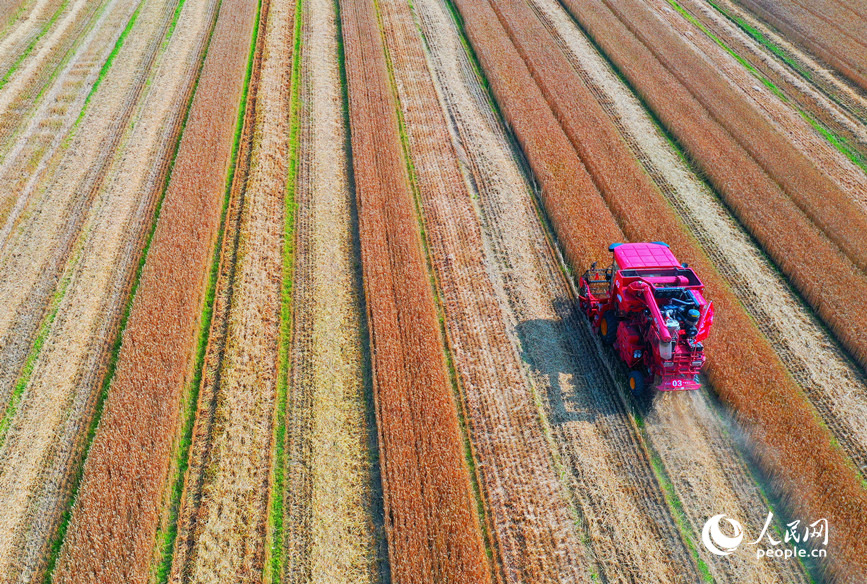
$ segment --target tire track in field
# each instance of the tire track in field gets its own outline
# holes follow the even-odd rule
[[[136,113],[120,156],[112,162],[104,187],[99,191],[84,228],[78,262],[67,269],[70,281],[35,366],[21,406],[0,455],[0,482],[3,494],[0,503],[5,511],[0,531],[10,535],[4,542],[2,558],[15,557],[14,563],[0,562],[4,581],[34,581],[40,578],[50,543],[69,495],[106,370],[106,365],[128,297],[182,125],[207,36],[208,24],[213,20],[214,2],[190,0],[180,18],[181,27],[171,40],[151,74],[162,82],[151,85]]]
[[[370,372],[365,370],[365,329],[361,276],[357,260],[359,251],[354,237],[355,221],[348,155],[348,136],[342,109],[342,92],[339,66],[337,14],[333,0],[305,0],[303,6],[298,153],[298,176],[295,182],[296,224],[295,272],[292,285],[293,323],[291,344],[286,468],[283,577],[289,583],[320,582],[358,584],[388,581],[379,479],[378,466],[370,462],[374,447],[375,422],[369,412]]]
[[[460,156],[478,191],[478,210],[484,242],[486,277],[497,292],[481,295],[496,298],[515,353],[519,354],[543,405],[553,441],[554,458],[565,469],[564,477],[582,523],[579,531],[586,544],[595,552],[593,572],[613,581],[639,576],[647,581],[691,581],[697,574],[674,526],[639,437],[612,381],[606,375],[589,338],[590,332],[572,306],[569,291],[548,246],[532,202],[532,195],[514,158],[515,154],[492,115],[443,4],[425,1],[414,3],[428,47],[430,60]],[[666,562],[653,562],[653,549],[666,558]],[[444,290],[455,275],[439,277]],[[449,253],[448,262],[459,266],[458,261]],[[466,399],[471,400],[474,387],[468,387]],[[475,282],[470,288],[477,288],[479,279],[461,278]]]
[[[44,193],[11,236],[0,257],[0,295],[8,300],[0,308],[0,395],[5,406],[12,384],[23,364],[47,306],[96,195],[104,183],[106,171],[120,146],[168,29],[178,0],[162,0],[154,4],[146,3],[130,31],[130,37],[100,88],[102,92],[92,102],[68,148],[54,155],[58,158],[55,170],[34,186]]]
[[[556,19],[564,53],[617,127],[627,144],[725,278],[790,372],[863,473],[867,467],[867,425],[863,421],[867,411],[867,379],[759,249],[755,243],[712,193],[671,149],[667,141],[648,117],[639,101],[625,88],[582,34],[571,23],[571,19],[547,0],[537,0],[540,12],[549,23]]]

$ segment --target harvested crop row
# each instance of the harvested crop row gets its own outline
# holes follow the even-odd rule
[[[163,189],[168,168],[177,141],[214,11],[214,2],[189,0],[180,21],[183,26],[175,33],[150,77],[163,82],[151,85],[131,130],[131,140],[116,155],[109,170],[105,188],[98,194],[84,230],[88,237],[82,242],[79,261],[69,268],[69,282],[54,319],[0,453],[0,504],[4,508],[0,529],[11,536],[0,545],[0,575],[6,580],[39,579],[48,546],[68,500],[73,475],[80,464],[83,446],[106,371],[106,365],[127,300],[145,240],[153,223],[154,208]]]
[[[864,235],[867,231],[867,212],[857,206],[843,190],[813,164],[781,131],[776,128],[746,96],[735,88],[722,71],[718,70],[667,23],[660,19],[648,5],[618,0],[608,0],[609,9],[701,105],[715,122],[723,128],[779,186],[800,209],[863,271],[867,266],[867,249],[864,245]],[[825,167],[825,172],[833,172],[832,168]]]
[[[556,582],[589,577],[590,569],[585,549],[571,525],[572,518],[541,426],[530,384],[522,372],[520,360],[506,333],[505,319],[486,269],[478,218],[457,157],[409,4],[400,1],[384,0],[379,1],[384,32],[408,141],[408,150],[424,219],[425,233],[442,298],[450,349],[464,398],[473,451],[477,459],[479,477],[489,511],[498,564],[508,582]]]
[[[362,281],[355,230],[355,212],[350,179],[348,133],[343,107],[336,3],[331,0],[303,0],[301,60],[297,180],[295,186],[297,228],[292,298],[291,375],[288,388],[287,427],[287,459],[294,463],[286,468],[282,549],[275,552],[281,555],[283,581],[290,583],[327,582],[335,584],[371,584],[386,580],[387,556],[376,451],[370,379],[367,363]]]
[[[867,329],[856,325],[861,321],[860,306],[850,301],[851,295],[867,295],[867,279],[818,229],[709,115],[695,99],[631,32],[602,4],[588,5],[570,0],[566,0],[567,7],[614,62],[705,173],[726,202],[776,263],[862,365],[867,363]]]
[[[647,179],[616,134],[601,136],[610,126],[610,121],[601,116],[591,121],[568,123],[569,110],[556,102],[555,83],[548,82],[548,93],[558,114],[565,118],[564,127],[572,129],[575,146],[593,171],[595,178],[610,185],[604,195],[629,236],[636,240],[668,240],[678,256],[696,265],[717,304],[720,323],[709,347],[709,354],[715,356],[708,367],[712,383],[726,400],[733,405],[769,452],[792,452],[791,459],[803,463],[785,465],[778,459],[764,455],[763,460],[767,471],[776,478],[797,509],[806,515],[833,516],[845,534],[837,552],[847,557],[835,566],[842,572],[865,556],[860,552],[848,553],[852,548],[863,544],[858,535],[860,527],[850,524],[851,517],[859,516],[867,502],[855,476],[839,452],[831,446],[830,437],[817,423],[798,388],[792,382],[767,343],[761,336],[695,243],[686,235],[671,209]],[[606,174],[613,171],[620,177],[632,175],[636,191],[621,188]],[[741,356],[744,345],[755,355],[760,355],[744,375]],[[508,116],[511,103],[508,96],[501,97],[494,83],[494,88]],[[819,485],[827,485],[827,476],[834,476],[835,492]],[[580,85],[572,85],[569,104],[573,102]],[[561,226],[554,222],[561,240],[568,238]],[[753,379],[762,379],[767,386],[755,388]],[[557,84],[567,85],[568,78],[557,78]],[[600,152],[599,147],[607,154],[591,156],[591,152]],[[594,100],[581,104],[592,109]],[[805,452],[813,454],[808,461],[804,457]],[[581,109],[585,116],[594,110]]]
[[[405,162],[402,155],[397,116],[374,5],[369,0],[346,0],[340,4],[346,57],[353,164],[356,185],[365,293],[371,333],[374,390],[381,457],[386,522],[392,577],[398,582],[491,582],[491,575],[472,501],[468,469],[464,461],[455,400],[448,379],[432,291],[429,283]]]
[[[195,335],[202,309],[205,284],[218,234],[227,173],[230,166],[237,108],[242,94],[245,64],[256,7],[253,1],[223,0],[215,29],[184,132],[152,244],[124,336],[115,375],[100,424],[85,465],[83,481],[54,576],[54,582],[75,582],[84,574],[101,581],[146,582],[154,550],[154,539],[167,477],[172,443],[176,434],[181,390],[190,378]]]
[[[867,159],[867,130],[852,109],[857,111],[857,107],[847,106],[839,96],[840,91],[834,91],[819,73],[809,73],[812,84],[802,76],[809,68],[806,64],[802,65],[794,58],[788,55],[780,48],[773,52],[720,13],[722,6],[715,8],[703,0],[678,0],[679,6],[698,24],[747,64],[758,78],[765,78],[798,107],[846,141],[848,147],[858,152],[863,159]]]
[[[779,30],[785,35],[825,61],[854,83],[867,91],[867,45],[863,44],[863,31],[867,29],[867,25],[861,16],[847,11],[847,18],[839,19],[825,16],[835,3],[811,0],[818,6],[808,8],[791,0],[769,2],[765,0],[737,0],[746,8]],[[850,29],[855,35],[849,34]]]
[[[93,99],[79,124],[82,133],[76,133],[59,149],[50,153],[50,167],[28,176],[26,168],[12,168],[6,176],[16,182],[27,181],[26,189],[18,190],[16,184],[8,185],[17,196],[16,209],[21,224],[7,223],[3,228],[9,235],[0,244],[0,292],[6,301],[0,305],[0,404],[6,409],[12,386],[28,354],[47,307],[97,191],[104,183],[106,169],[122,139],[144,89],[145,81],[162,42],[172,13],[163,0],[149,7],[121,55],[125,58],[105,77],[101,99]],[[167,0],[174,8],[176,0]]]
[[[234,266],[228,286],[225,341],[219,348],[215,386],[206,392],[213,395],[213,411],[199,413],[220,421],[210,425],[208,434],[196,433],[196,438],[207,439],[208,445],[193,445],[193,449],[207,454],[192,467],[203,476],[188,475],[193,492],[186,494],[180,512],[189,525],[180,528],[190,536],[180,538],[172,569],[173,582],[236,582],[259,581],[263,577],[266,537],[265,529],[272,460],[272,425],[277,388],[284,207],[289,154],[288,139],[292,36],[294,28],[294,2],[274,0],[262,4],[256,55],[247,102],[247,118],[242,136],[251,141],[248,156],[241,152],[231,198],[241,198],[237,237],[225,238],[228,245],[238,246],[232,254]]]
[[[73,58],[76,50],[87,38],[89,32],[107,8],[107,0],[96,2],[77,0],[56,13],[49,28],[42,30],[36,39],[31,40],[31,45],[13,53],[17,58],[0,82],[0,152],[5,152],[14,136],[26,123],[45,91],[66,62]]]

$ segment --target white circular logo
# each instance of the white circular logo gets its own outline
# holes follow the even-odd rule
[[[702,540],[705,547],[713,554],[722,556],[729,555],[734,552],[743,539],[744,535],[742,527],[740,523],[734,519],[728,518],[723,514],[719,514],[710,518],[704,525],[702,535]],[[720,529],[720,523],[723,518],[731,525],[735,533],[733,537],[726,536]]]

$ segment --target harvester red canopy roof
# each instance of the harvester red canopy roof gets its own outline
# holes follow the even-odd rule
[[[651,243],[626,243],[616,247],[613,252],[616,263],[622,269],[664,268],[681,267],[677,259],[666,245]]]

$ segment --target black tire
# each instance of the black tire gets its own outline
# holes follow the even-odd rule
[[[617,330],[619,322],[615,315],[610,311],[603,314],[600,321],[600,335],[605,343],[612,346],[617,337]]]
[[[633,396],[638,397],[644,393],[646,385],[645,375],[639,371],[630,371],[628,378],[628,386]]]

